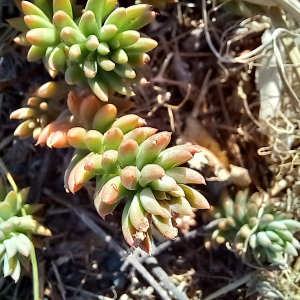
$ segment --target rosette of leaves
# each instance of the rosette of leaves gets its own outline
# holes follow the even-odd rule
[[[14,133],[15,136],[18,136],[22,139],[27,138],[31,136],[35,139],[38,139],[41,133],[48,124],[56,119],[60,114],[64,105],[61,101],[67,94],[69,90],[69,86],[64,82],[48,82],[37,89],[31,97],[27,101],[26,107],[21,108],[11,113],[10,118],[15,119],[24,120],[16,129]]]
[[[300,222],[290,219],[289,215],[282,212],[276,211],[273,199],[270,199],[267,194],[255,193],[248,199],[248,190],[238,192],[233,200],[228,191],[224,190],[221,196],[221,207],[211,207],[209,214],[210,218],[214,220],[212,224],[217,224],[210,237],[206,242],[207,247],[211,246],[216,247],[220,244],[227,242],[231,245],[232,250],[239,255],[242,255],[245,248],[248,259],[254,259],[258,265],[262,266],[265,262],[274,265],[284,264],[287,260],[287,256],[298,256],[297,249],[300,249],[300,242],[294,237],[294,233],[300,231]]]
[[[145,54],[157,46],[157,42],[149,38],[141,37],[138,30],[152,21],[157,14],[149,10],[150,6],[145,4],[136,5],[125,8],[120,7],[115,10],[116,0],[88,0],[82,15],[78,20],[74,19],[73,7],[71,0],[54,0],[52,5],[46,0],[37,0],[33,3],[25,1],[22,2],[25,23],[30,29],[26,34],[26,41],[32,45],[28,54],[28,60],[33,61],[43,58],[44,63],[51,76],[55,76],[60,71],[65,72],[65,79],[67,83],[72,85],[77,83],[83,79],[87,79],[89,85],[98,98],[107,102],[109,94],[116,91],[124,95],[134,95],[130,83],[139,83],[142,79],[134,68],[143,65],[149,61],[149,56]]]
[[[47,52],[50,56],[52,46],[38,47],[32,47],[34,44],[30,42],[27,38],[27,33],[32,29],[43,28],[54,29],[54,26],[51,26],[53,15],[54,6],[52,1],[46,0],[34,0],[31,2],[27,1],[15,0],[14,1],[17,7],[21,13],[21,16],[9,19],[7,21],[10,25],[21,32],[13,41],[18,44],[23,46],[27,46],[31,47],[31,48],[28,54],[28,61],[34,61],[43,58],[44,65],[49,73],[53,78],[57,75],[58,71],[50,67],[48,62],[49,56],[47,58]],[[80,5],[76,5],[72,0],[72,11],[74,19],[76,19],[80,16],[82,12],[82,8]],[[51,44],[50,40],[53,38],[50,34],[47,44]],[[59,0],[55,2],[64,2]],[[50,31],[47,32],[49,35]]]
[[[276,270],[268,271],[264,270],[259,272],[254,273],[253,277],[247,285],[248,287],[246,296],[250,296],[257,292],[261,297],[261,299],[272,300],[299,299],[299,293],[300,259],[299,256],[293,266],[290,266],[281,270]]]
[[[65,188],[73,193],[79,190],[89,179],[96,178],[97,185],[94,202],[97,210],[101,217],[111,214],[123,198],[127,199],[122,218],[122,228],[125,239],[130,246],[139,247],[151,253],[151,222],[167,238],[174,239],[177,235],[178,231],[174,224],[173,213],[184,215],[193,215],[193,208],[202,209],[209,209],[209,204],[202,194],[187,184],[205,184],[204,178],[199,173],[191,169],[180,166],[192,158],[195,152],[200,152],[199,146],[185,145],[177,146],[166,149],[171,139],[171,133],[167,132],[157,133],[157,129],[149,127],[142,127],[147,124],[144,119],[132,114],[117,118],[117,108],[112,104],[105,104],[97,110],[90,108],[86,128],[76,127],[67,131],[66,135],[67,143],[77,149],[65,174]],[[69,101],[69,107],[74,115],[78,115],[82,109],[73,98],[73,102]]]
[[[14,190],[7,193],[4,185],[2,181],[0,181],[0,260],[2,263],[4,276],[11,276],[16,283],[20,276],[22,263],[26,267],[33,244],[27,234],[35,234],[39,235],[50,236],[51,232],[46,228],[33,219],[32,214],[38,210],[41,206],[39,205],[29,205],[25,203],[30,188],[26,188],[17,193]]]

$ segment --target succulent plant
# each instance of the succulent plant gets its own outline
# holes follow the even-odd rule
[[[58,117],[61,112],[63,105],[61,101],[67,94],[69,90],[69,86],[64,82],[48,82],[37,89],[33,95],[28,99],[26,107],[21,108],[11,113],[10,118],[15,119],[24,120],[16,129],[14,133],[15,136],[18,136],[22,139],[32,136],[36,139],[38,139],[41,133],[48,124],[53,121]]]
[[[168,149],[166,148],[170,141],[171,133],[167,132],[156,133],[157,129],[149,127],[141,127],[147,124],[144,119],[132,114],[117,118],[117,109],[115,105],[111,104],[102,105],[91,97],[85,98],[82,102],[71,93],[67,103],[74,118],[81,122],[83,127],[56,127],[54,131],[46,131],[41,134],[38,143],[47,143],[54,147],[67,146],[73,146],[76,150],[72,160],[65,173],[65,189],[74,193],[80,189],[84,183],[96,176],[97,187],[95,198],[95,206],[101,217],[111,214],[123,198],[128,198],[123,213],[122,225],[124,236],[129,245],[143,248],[146,252],[151,252],[151,239],[150,224],[153,222],[163,235],[173,240],[177,235],[178,230],[173,226],[172,217],[173,212],[183,215],[193,215],[192,208],[205,209],[209,208],[209,204],[202,194],[186,184],[203,184],[205,181],[199,173],[189,168],[178,167],[193,157],[193,154],[200,151],[197,146],[189,145],[176,146]]]
[[[240,256],[246,248],[248,258],[254,258],[258,265],[262,265],[267,262],[272,265],[284,264],[288,255],[294,256],[298,255],[297,249],[300,249],[300,243],[293,235],[295,232],[300,231],[300,222],[290,219],[289,215],[282,212],[276,211],[274,200],[269,198],[267,194],[257,193],[253,193],[248,202],[248,190],[242,191],[238,191],[233,201],[228,191],[224,190],[221,196],[221,206],[218,208],[212,206],[208,214],[211,219],[218,220],[217,225],[210,237],[206,242],[207,247],[213,246],[214,247],[228,241],[234,251]]]
[[[255,272],[251,279],[247,284],[247,288],[248,286],[246,297],[258,293],[261,297],[258,299],[272,300],[299,299],[299,282],[300,274],[299,270],[300,266],[300,258],[298,257],[293,265],[288,267],[281,270],[271,270],[273,271],[261,270]]]
[[[28,60],[33,61],[43,58],[44,63],[51,76],[55,77],[59,71],[65,72],[65,79],[68,84],[73,85],[84,79],[88,81],[90,87],[100,100],[107,101],[109,94],[116,91],[124,95],[134,95],[130,84],[144,82],[143,78],[137,73],[136,66],[141,66],[149,62],[149,56],[145,54],[157,46],[157,42],[149,38],[141,37],[138,30],[152,21],[157,14],[149,10],[150,6],[145,4],[135,5],[125,8],[120,7],[115,10],[116,0],[88,0],[84,10],[80,18],[75,20],[73,1],[67,0],[53,0],[53,4],[46,0],[35,0],[34,3],[22,1],[25,25],[20,19],[9,20],[11,24],[17,28],[22,29],[26,32],[26,37],[23,35],[14,40],[19,43],[31,45],[28,55]]]
[[[269,271],[265,270],[261,270],[254,273],[251,279],[247,284],[247,291],[246,298],[257,293],[265,300],[272,300],[297,299],[294,297],[290,298],[285,296],[280,290],[280,282],[279,278],[282,277],[279,270]],[[289,272],[291,268],[283,271],[284,272],[288,272],[290,276],[294,273]],[[284,283],[288,285],[292,284],[292,282],[288,283],[290,284]]]
[[[88,129],[92,129],[93,119],[96,113],[104,104],[94,95],[84,95],[80,98],[75,92],[69,92],[67,99],[68,108],[62,110],[55,120],[51,122],[46,126],[44,126],[37,137],[37,144],[42,146],[46,144],[49,147],[61,148],[70,147],[70,145],[67,140],[67,132],[72,128],[78,126],[82,126]],[[118,113],[122,113],[132,107],[133,103],[129,100],[113,97],[109,101],[118,108]],[[21,109],[12,113],[12,117],[17,117]],[[17,128],[15,135],[19,133]]]
[[[160,9],[165,9],[168,2],[169,3],[175,3],[179,1],[177,0],[136,0],[136,4],[143,3],[152,5]]]
[[[13,191],[6,193],[5,187],[2,181],[0,181],[0,261],[3,262],[3,270],[4,276],[11,276],[16,283],[20,276],[22,263],[26,266],[27,259],[33,246],[33,245],[27,234],[34,234],[50,236],[51,232],[46,228],[33,219],[32,214],[40,208],[40,205],[30,205],[24,204],[30,188],[26,188],[17,193]]]

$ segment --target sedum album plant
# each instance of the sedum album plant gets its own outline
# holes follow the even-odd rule
[[[63,105],[64,107],[63,99],[67,94],[69,90],[69,86],[63,81],[57,82],[48,82],[41,86],[34,92],[32,96],[28,98],[26,107],[21,108],[11,113],[10,118],[15,119],[24,120],[16,129],[14,133],[15,136],[19,136],[20,139],[24,139],[33,136],[34,139],[38,139],[41,133],[47,125],[51,122],[55,120],[60,116]]]
[[[166,149],[171,137],[169,132],[156,133],[156,129],[149,127],[139,127],[145,124],[144,120],[134,115],[128,115],[115,120],[114,114],[109,113],[110,118],[105,127],[99,128],[88,131],[79,127],[71,129],[67,135],[68,142],[74,147],[78,149],[75,154],[66,173],[66,188],[72,192],[75,192],[82,187],[83,183],[96,176],[97,185],[94,202],[97,210],[101,217],[111,214],[123,198],[127,199],[122,218],[122,228],[125,239],[130,246],[140,247],[147,252],[151,253],[151,223],[153,222],[157,229],[167,238],[174,239],[179,231],[174,227],[173,212],[183,215],[193,215],[192,208],[205,209],[210,208],[207,200],[196,190],[186,184],[204,184],[204,179],[200,174],[193,170],[179,166],[192,158],[194,153],[199,152],[197,147],[189,145],[177,146]],[[115,109],[108,104],[98,111]]]
[[[19,137],[21,140],[32,136],[32,137],[37,140],[37,144],[44,145],[45,143],[49,147],[61,148],[71,146],[66,142],[59,144],[54,142],[57,136],[75,126],[88,126],[89,111],[100,108],[101,105],[99,99],[94,95],[88,94],[80,97],[74,92],[68,92],[70,89],[68,85],[63,81],[51,81],[40,86],[27,101],[27,105],[11,113],[10,118],[15,119],[24,120],[15,130],[14,135]],[[129,100],[116,97],[111,97],[110,102],[117,106],[119,114],[126,111],[135,105]],[[79,115],[74,116],[66,106],[66,103],[71,101],[82,101],[84,102]],[[48,138],[53,131],[51,138]],[[58,133],[54,135],[55,131]]]
[[[232,251],[239,255],[247,255],[248,260],[254,259],[257,264],[261,266],[266,263],[273,265],[286,264],[288,256],[298,256],[297,249],[300,249],[300,242],[294,237],[294,233],[300,231],[300,222],[291,219],[289,215],[280,211],[276,211],[273,199],[270,199],[267,194],[255,193],[248,200],[248,190],[238,192],[233,200],[226,189],[221,196],[221,207],[212,207],[208,213],[208,218],[215,220],[213,224],[218,220],[217,224],[212,232],[211,236],[206,242],[206,247],[215,247],[228,241]]]
[[[25,204],[29,189],[28,187],[19,192],[13,191],[7,192],[4,183],[0,180],[0,260],[3,266],[3,271],[4,277],[11,276],[16,283],[18,281],[21,273],[21,265],[27,266],[30,254],[32,253],[34,247],[30,238],[31,234],[50,236],[51,232],[35,220],[31,214],[35,213],[42,205],[31,205]]]
[[[125,239],[130,246],[140,247],[147,252],[151,253],[151,230],[150,226],[152,222],[165,237],[172,239],[176,237],[178,232],[173,223],[173,212],[183,215],[193,215],[192,208],[205,209],[210,208],[207,200],[196,190],[186,184],[204,184],[204,179],[199,173],[191,169],[179,166],[192,158],[194,153],[199,152],[198,147],[189,145],[177,146],[166,149],[171,137],[171,133],[167,132],[156,133],[156,129],[149,127],[140,127],[146,124],[144,120],[134,115],[129,115],[116,119],[115,115],[116,109],[108,103],[96,113],[93,123],[101,115],[102,122],[92,130],[86,130],[80,127],[71,129],[67,134],[67,140],[77,150],[66,172],[66,188],[72,192],[79,190],[85,182],[96,176],[97,185],[94,202],[97,210],[101,217],[111,214],[123,198],[127,199],[122,218],[122,228]],[[103,120],[104,110],[106,118],[105,123]]]
[[[157,42],[149,38],[141,36],[138,30],[148,24],[155,18],[156,13],[149,10],[151,6],[146,4],[134,5],[125,9],[121,7],[114,9],[118,0],[88,0],[82,14],[77,19],[74,12],[78,10],[71,0],[53,0],[53,4],[46,0],[36,0],[32,2],[22,1],[22,6],[25,24],[21,18],[9,19],[10,24],[26,33],[14,39],[17,43],[31,45],[28,55],[28,61],[35,61],[42,58],[45,66],[51,76],[55,77],[59,71],[65,72],[65,81],[71,85],[86,81],[98,98],[104,101],[108,101],[109,96],[116,91],[122,95],[134,96],[131,85],[145,81],[136,68],[149,62],[150,58],[146,53],[157,47]]]
[[[84,183],[95,177],[97,184],[95,199],[95,206],[101,217],[111,214],[123,198],[127,199],[123,214],[122,225],[124,236],[129,245],[139,247],[151,253],[151,222],[155,225],[164,236],[174,239],[178,233],[173,216],[174,212],[181,215],[193,215],[192,208],[208,209],[209,205],[206,199],[196,190],[186,184],[205,184],[204,178],[197,172],[188,168],[178,167],[192,158],[195,153],[200,152],[199,147],[191,145],[174,146],[166,150],[171,138],[171,133],[167,132],[157,133],[157,129],[149,127],[142,127],[146,124],[145,120],[133,114],[117,117],[118,110],[127,110],[129,102],[113,99],[114,104],[106,104],[93,95],[82,97],[73,92],[69,92],[67,101],[69,110],[63,112],[55,120],[44,127],[37,138],[37,144],[55,148],[74,147],[76,150],[65,175],[65,189],[74,193],[80,189]],[[20,110],[13,113],[12,117],[19,116]],[[43,90],[47,91],[47,88],[41,88],[37,91]]]
[[[111,214],[123,198],[128,199],[123,212],[122,227],[125,239],[131,246],[140,247],[146,251],[151,253],[151,226],[152,221],[164,236],[173,239],[177,236],[177,230],[174,226],[173,212],[183,215],[193,215],[192,208],[205,209],[210,208],[207,200],[196,190],[186,184],[201,184],[205,182],[202,176],[197,172],[188,168],[179,167],[200,151],[197,146],[187,145],[177,146],[167,149],[172,134],[168,132],[157,133],[157,129],[149,127],[142,127],[147,124],[144,119],[132,114],[117,118],[117,107],[112,104],[101,104],[95,96],[81,98],[71,91],[68,98],[68,104],[71,114],[64,120],[59,120],[49,124],[42,132],[37,143],[55,147],[67,147],[71,146],[77,149],[65,175],[65,188],[73,193],[80,189],[84,183],[95,177],[97,184],[95,199],[95,206],[101,217]],[[83,127],[74,127],[74,124],[80,125]]]

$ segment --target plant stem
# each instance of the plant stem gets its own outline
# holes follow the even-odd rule
[[[33,282],[33,288],[34,300],[40,300],[39,295],[39,283],[38,268],[36,256],[35,249],[33,245],[31,252],[31,262],[32,266]]]
[[[226,294],[232,290],[246,283],[251,279],[255,272],[256,271],[249,273],[237,280],[230,284],[229,284],[213,293],[202,300],[212,300],[218,298],[223,295]]]

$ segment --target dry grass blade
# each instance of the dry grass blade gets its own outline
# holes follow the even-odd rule
[[[206,297],[202,300],[210,300],[217,299],[221,296],[228,293],[228,292],[233,290],[242,285],[246,283],[251,279],[255,272],[252,272],[245,275],[241,278],[232,283],[225,286],[217,291]]]

